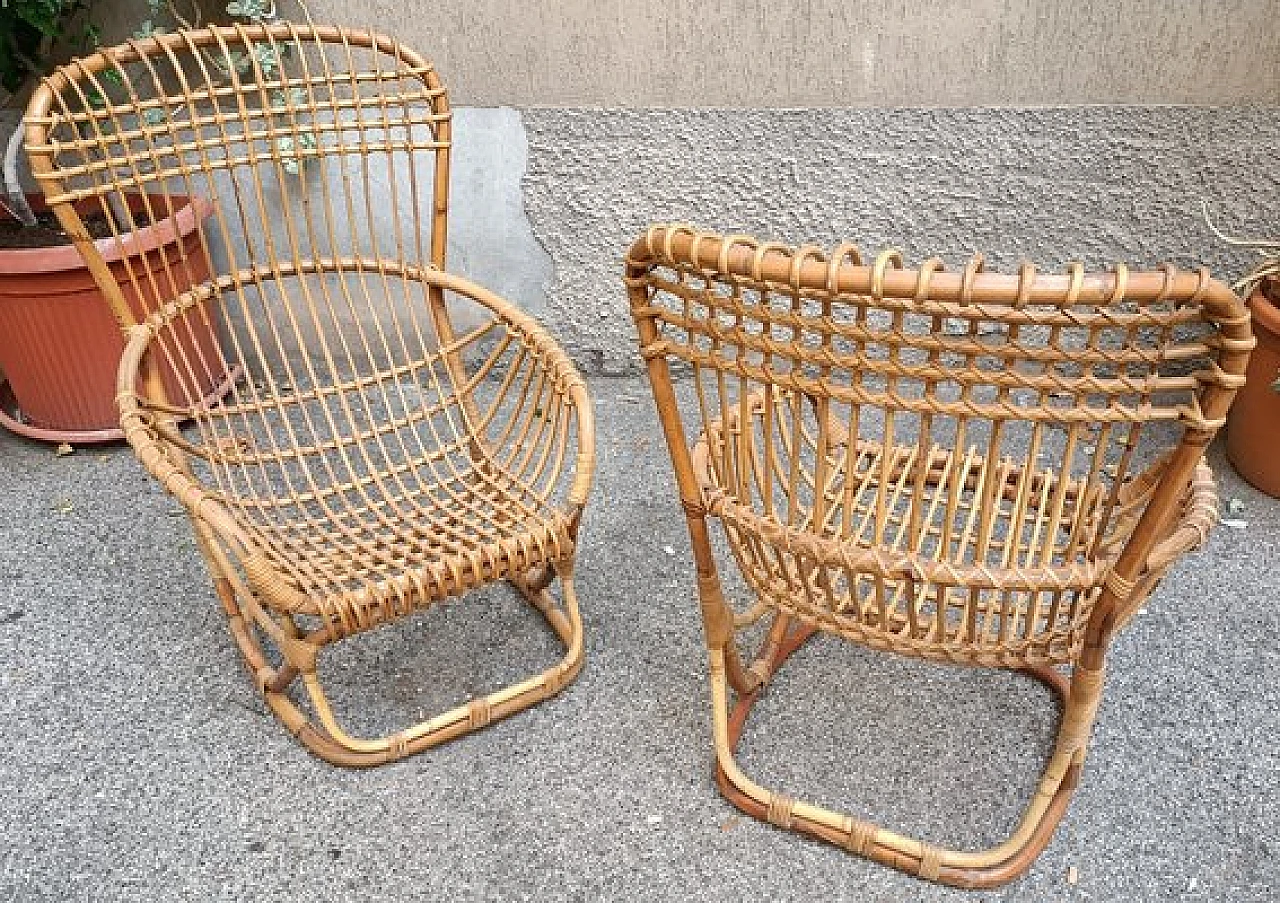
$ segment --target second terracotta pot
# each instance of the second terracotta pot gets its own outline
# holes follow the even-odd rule
[[[1246,383],[1238,392],[1228,416],[1226,446],[1228,458],[1240,475],[1252,485],[1274,497],[1280,498],[1280,393],[1271,387],[1280,375],[1280,309],[1259,288],[1248,300],[1257,345],[1253,351],[1246,372]]]
[[[124,338],[105,300],[75,246],[0,250],[0,363],[16,413],[0,400],[0,423],[31,438],[82,443],[120,438],[114,401],[116,373]],[[170,215],[121,239],[99,239],[98,246],[137,316],[144,317],[162,303],[209,278],[210,266],[197,227],[212,211],[210,203],[200,198],[151,196],[151,208],[172,211]],[[191,316],[192,329],[180,329],[192,372],[180,376],[167,368],[162,375],[171,401],[184,405],[221,391],[226,375],[214,330]],[[144,208],[142,195],[128,198],[133,210]],[[33,208],[43,209],[42,199],[33,196]]]

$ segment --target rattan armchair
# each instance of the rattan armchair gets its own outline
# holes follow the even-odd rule
[[[1090,274],[1077,264],[1064,275],[1041,275],[1028,263],[1017,276],[983,272],[981,257],[953,274],[933,258],[913,271],[892,251],[865,265],[851,244],[828,253],[659,225],[632,246],[625,271],[631,305],[687,519],[709,654],[718,782],[729,800],[750,814],[924,878],[964,887],[996,886],[1024,872],[1049,840],[1077,783],[1101,692],[1107,646],[1179,555],[1201,542],[1216,518],[1215,481],[1201,454],[1225,417],[1253,343],[1246,309],[1205,271]],[[1055,746],[1033,799],[1009,839],[980,853],[945,849],[762,787],[741,771],[733,754],[754,701],[785,660],[815,633],[831,634],[877,649],[944,662],[1021,670],[1060,694],[1063,708]],[[755,601],[733,605],[723,590],[707,523],[715,519]],[[771,617],[759,655],[746,661],[737,649],[740,631]],[[673,382],[673,365],[691,378]]]
[[[472,731],[555,694],[576,676],[582,661],[582,626],[573,584],[576,538],[593,471],[594,427],[585,384],[558,346],[530,317],[494,294],[445,270],[452,115],[445,91],[428,61],[388,36],[325,27],[282,24],[172,32],[106,49],[56,70],[36,91],[25,118],[27,152],[48,203],[83,254],[127,337],[117,395],[121,426],[141,462],[186,509],[241,653],[269,707],[310,750],[333,763],[358,767],[385,763]],[[448,598],[505,580],[539,611],[567,649],[564,657],[540,673],[383,737],[356,737],[343,728],[326,697],[316,666],[323,649]],[[195,238],[165,251],[134,246],[139,227],[170,228],[184,216],[198,219]],[[221,404],[200,404],[210,373],[239,377]],[[103,254],[119,245],[121,262],[107,265]]]

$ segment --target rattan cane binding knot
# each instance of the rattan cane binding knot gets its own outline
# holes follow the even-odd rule
[[[844,847],[856,855],[864,855],[871,843],[877,829],[874,824],[858,819],[848,818],[845,833]]]
[[[485,727],[491,722],[492,710],[488,697],[481,696],[473,699],[467,705],[469,724],[476,729]]]
[[[796,800],[781,793],[773,793],[770,798],[766,816],[766,820],[771,824],[784,829],[791,827]]]
[[[1118,599],[1123,600],[1128,599],[1132,592],[1135,584],[1135,580],[1122,577],[1119,573],[1113,570],[1108,573],[1104,581],[1104,585]]]
[[[927,844],[922,846],[917,876],[930,881],[936,881],[940,875],[941,865],[941,849]]]

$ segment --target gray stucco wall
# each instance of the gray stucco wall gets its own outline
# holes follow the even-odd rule
[[[531,232],[529,220],[523,210],[522,177],[526,173],[527,139],[519,111],[508,108],[485,109],[463,108],[455,111],[454,124],[463,139],[457,142],[451,160],[451,213],[449,227],[448,267],[471,278],[535,314],[539,315],[554,277],[553,262]]]
[[[996,267],[1014,268],[1022,255],[1050,267],[1078,257],[1091,266],[1207,263],[1222,277],[1238,276],[1249,257],[1218,242],[1200,218],[1202,197],[1228,232],[1274,235],[1280,98],[1279,0],[1088,0],[1078,3],[939,0],[781,3],[723,0],[694,5],[660,0],[538,0],[516,5],[489,0],[415,8],[396,0],[311,0],[314,20],[379,28],[422,50],[437,64],[458,105],[451,211],[450,265],[541,316],[588,372],[625,372],[638,365],[619,275],[624,250],[651,221],[678,220],[792,242],[858,241],[867,251],[897,245],[914,263],[935,252],[957,267],[977,249]],[[145,0],[110,0],[116,10],[140,9]],[[291,0],[283,0],[284,14],[303,19]]]
[[[990,267],[1014,270],[1024,256],[1047,268],[1078,258],[1093,268],[1123,261],[1135,266],[1208,264],[1220,277],[1237,276],[1250,257],[1217,241],[1202,221],[1200,199],[1207,199],[1219,225],[1230,233],[1273,234],[1280,175],[1275,156],[1280,110],[1272,108],[1076,107],[1011,109],[713,110],[616,111],[524,109],[529,151],[523,198],[535,236],[550,253],[556,269],[543,316],[586,370],[617,374],[639,368],[620,273],[624,250],[653,221],[687,221],[712,229],[829,246],[847,238],[873,252],[887,246],[903,248],[910,266],[935,253],[957,268],[975,251],[985,252]]]

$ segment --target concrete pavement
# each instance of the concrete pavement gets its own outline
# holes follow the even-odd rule
[[[184,518],[121,445],[56,458],[50,448],[0,434],[0,900],[963,900],[1268,900],[1280,893],[1280,778],[1276,750],[1280,684],[1280,505],[1242,484],[1213,447],[1223,495],[1242,499],[1248,530],[1216,529],[1206,549],[1183,560],[1114,648],[1106,694],[1083,782],[1062,827],[1029,876],[1000,891],[969,894],[935,887],[739,816],[714,788],[703,647],[682,520],[646,386],[638,379],[596,379],[601,463],[578,572],[587,630],[587,664],[580,679],[558,698],[470,737],[392,766],[362,772],[338,770],[310,757],[263,709],[233,649]],[[760,705],[744,742],[743,768],[768,784],[843,806],[943,844],[972,845],[1003,837],[1034,784],[1054,723],[1048,692],[1018,675],[945,668],[823,641],[798,654]],[[549,633],[504,590],[434,608],[333,655],[332,677],[358,728],[408,721],[551,661],[558,651]]]

